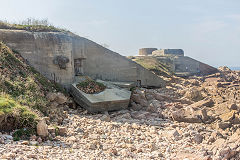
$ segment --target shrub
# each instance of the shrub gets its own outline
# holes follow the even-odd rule
[[[23,30],[37,32],[68,32],[67,30],[58,28],[50,24],[47,19],[40,20],[32,18],[28,18],[28,19],[23,21],[19,23],[10,23],[6,21],[0,21],[0,29],[8,29],[19,30]]]

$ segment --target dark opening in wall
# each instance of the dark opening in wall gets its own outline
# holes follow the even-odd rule
[[[141,87],[141,80],[137,80],[137,84],[136,85],[137,87]]]
[[[77,58],[79,59],[74,59],[74,64],[75,76],[78,76],[83,75],[83,60],[85,59],[81,58]]]

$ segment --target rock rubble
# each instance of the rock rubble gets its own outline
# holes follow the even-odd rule
[[[240,92],[240,73],[225,69],[217,74],[204,77],[190,77],[189,79],[173,78],[166,88],[154,89],[147,89],[141,88],[134,91],[131,101],[131,107],[127,110],[98,114],[90,114],[85,110],[80,108],[76,109],[67,108],[63,109],[64,114],[59,114],[59,117],[50,114],[50,120],[54,122],[54,118],[62,118],[61,124],[59,122],[57,127],[48,126],[47,130],[49,134],[45,139],[38,135],[34,135],[28,140],[13,141],[12,133],[0,133],[0,159],[81,159],[152,159],[163,160],[167,159],[172,160],[186,159],[193,160],[217,160],[228,159],[235,160],[240,159]],[[67,99],[63,104],[58,103],[52,108],[56,108],[68,105]],[[49,96],[53,104],[56,98]]]

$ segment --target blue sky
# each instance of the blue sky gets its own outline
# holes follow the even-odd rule
[[[31,17],[40,19],[47,18],[54,25],[65,28],[79,35],[90,39],[100,44],[108,44],[110,49],[124,55],[136,55],[139,48],[147,47],[168,48],[180,48],[184,49],[186,55],[197,59],[214,66],[228,65],[229,66],[240,66],[240,0],[20,0],[0,0],[0,19],[15,22]]]

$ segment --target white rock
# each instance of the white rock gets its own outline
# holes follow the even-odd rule
[[[40,120],[37,125],[37,133],[39,136],[46,137],[48,136],[48,127],[45,120]]]

